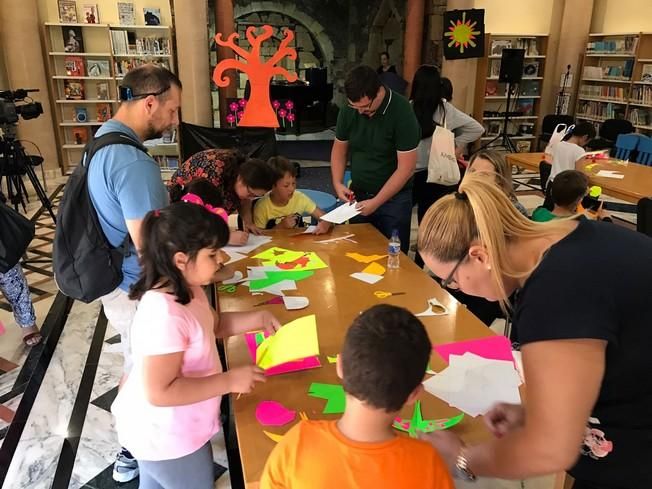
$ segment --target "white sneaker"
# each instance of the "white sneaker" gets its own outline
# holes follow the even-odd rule
[[[131,481],[138,477],[139,473],[138,463],[128,450],[123,447],[116,457],[113,470],[113,480],[120,483],[130,482]]]

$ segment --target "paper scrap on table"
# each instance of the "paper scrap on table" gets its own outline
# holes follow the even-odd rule
[[[346,253],[346,256],[355,260],[361,263],[365,263],[367,264],[380,259],[387,257],[387,255],[376,255],[378,254],[370,255],[363,255],[358,253],[352,252],[348,252],[350,253]]]
[[[328,267],[315,252],[309,252],[295,251],[277,247],[273,247],[252,257],[262,260],[264,266],[274,266],[282,270],[316,270]]]
[[[328,363],[333,364],[335,364],[337,361],[338,355],[333,355],[335,356],[327,356]]]
[[[296,411],[290,410],[286,408],[278,402],[274,401],[261,401],[256,408],[255,415],[259,423],[264,426],[282,426],[291,422],[296,418]]]
[[[263,430],[263,433],[273,441],[277,443],[282,440],[282,439],[284,435],[275,434],[267,431]]]
[[[285,363],[265,370],[265,376],[271,376],[321,367],[321,363],[318,356],[313,356]],[[269,334],[261,332],[249,333],[245,334],[245,341],[251,358],[254,363],[256,360],[256,351],[259,346]]]
[[[414,315],[419,317],[428,316],[438,316],[450,314],[449,313],[448,309],[440,302],[435,298],[430,298],[432,299],[428,299],[428,308],[422,312]]]
[[[378,275],[382,276],[385,272],[386,271],[385,267],[376,262],[372,262],[366,267],[362,270],[362,273]]]
[[[266,276],[265,278],[250,280],[249,286],[251,291],[255,291],[269,287],[277,283],[289,280],[294,281],[300,281],[313,275],[314,271],[294,270],[287,271],[283,270],[275,271],[265,272]]]
[[[284,305],[287,310],[299,310],[308,307],[309,303],[310,303],[308,298],[303,296],[283,296],[283,301]]]
[[[309,357],[319,355],[319,346],[316,322],[316,316],[313,314],[296,319],[288,323],[279,329],[274,335],[267,338],[259,345],[256,351],[256,364],[263,369],[267,369],[284,363]]]
[[[346,203],[336,208],[325,215],[321,216],[321,220],[337,224],[341,224],[346,221],[360,214],[362,211],[357,209],[357,202],[349,202],[351,203]]]
[[[518,387],[521,383],[521,379],[512,362],[483,358],[468,352],[463,355],[450,355],[448,367],[436,375],[423,382],[425,390],[435,396],[445,401],[451,406],[460,410],[474,417],[486,413],[495,403],[502,402],[514,404],[520,404],[521,400]]]
[[[378,282],[383,279],[383,276],[381,275],[372,274],[360,272],[357,272],[350,275],[350,276],[356,279],[360,280],[369,284],[374,284]]]
[[[461,422],[465,414],[460,414],[454,417],[434,420],[424,420],[422,414],[420,401],[416,401],[412,417],[410,420],[398,417],[393,421],[393,427],[401,431],[408,433],[410,437],[414,438],[418,437],[418,433],[429,433],[434,431],[447,429]]]
[[[229,279],[225,280],[222,281],[222,284],[227,285],[236,284],[242,281],[243,279],[243,273],[239,271],[235,271],[233,277]]]
[[[624,174],[615,171],[605,170],[601,170],[596,173],[597,178],[598,177],[617,179],[622,179],[624,178]]]
[[[233,252],[240,254],[247,255],[257,248],[271,241],[273,237],[261,235],[257,235],[249,234],[248,240],[246,244],[241,246],[232,245],[228,245],[222,248],[222,250],[229,254]]]
[[[306,229],[302,234],[314,234],[316,230],[317,226],[315,225],[311,225],[306,228]]]
[[[323,410],[323,414],[338,414],[343,413],[345,409],[346,399],[345,393],[342,385],[321,383],[311,383],[308,394],[313,397],[319,398],[328,400]]]
[[[232,264],[243,259],[247,258],[247,256],[243,254],[233,251],[226,251],[223,247],[221,250],[225,252],[229,258],[229,260],[224,264]]]
[[[483,358],[513,362],[514,361],[512,353],[511,343],[509,339],[501,335],[496,335],[488,337],[451,343],[434,346],[434,350],[448,363],[450,363],[449,358],[451,354],[458,355],[462,355],[468,352]]]
[[[278,247],[272,247],[268,249],[253,256],[255,258],[262,260],[272,260],[277,259],[285,261],[288,261],[296,259],[304,255],[304,252],[290,250]]]
[[[261,289],[257,289],[256,292],[263,292],[279,296],[284,296],[286,291],[297,290],[296,282],[291,280],[283,280],[283,281],[273,284]]]

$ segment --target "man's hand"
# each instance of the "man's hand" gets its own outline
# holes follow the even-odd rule
[[[336,183],[334,186],[335,191],[339,199],[344,202],[349,202],[355,198],[354,194],[347,186],[342,183]]]
[[[380,206],[380,204],[375,198],[365,200],[357,203],[357,209],[361,211],[361,215],[366,216],[372,215]]]

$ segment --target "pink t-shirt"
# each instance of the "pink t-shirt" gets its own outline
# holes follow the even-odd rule
[[[192,288],[193,300],[187,305],[180,305],[171,294],[153,291],[146,292],[140,302],[132,324],[131,341],[134,364],[126,382],[118,394],[112,406],[119,440],[137,459],[152,461],[174,459],[190,454],[202,447],[219,429],[219,409],[221,396],[192,404],[170,407],[157,407],[148,402],[145,394],[143,370],[143,359],[147,356],[184,352],[181,374],[185,377],[203,377],[222,372],[213,330],[213,316],[205,294],[200,287]]]

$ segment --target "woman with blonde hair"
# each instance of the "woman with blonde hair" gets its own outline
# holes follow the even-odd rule
[[[498,404],[483,416],[495,439],[468,447],[453,432],[439,432],[428,437],[457,475],[468,480],[478,476],[518,479],[568,470],[575,479],[575,489],[632,489],[652,486],[652,465],[649,461],[652,438],[652,423],[649,414],[652,410],[652,355],[648,354],[652,339],[652,301],[648,300],[652,273],[652,240],[647,236],[621,227],[583,219],[562,219],[544,223],[531,222],[518,212],[499,187],[478,175],[466,175],[457,193],[444,197],[429,209],[419,229],[418,248],[427,265],[438,277],[445,277],[441,285],[500,302],[506,310],[510,310],[521,340],[527,397],[526,406]],[[517,300],[510,305],[507,298],[518,290]],[[600,284],[592,283],[590,278],[600,277]]]

